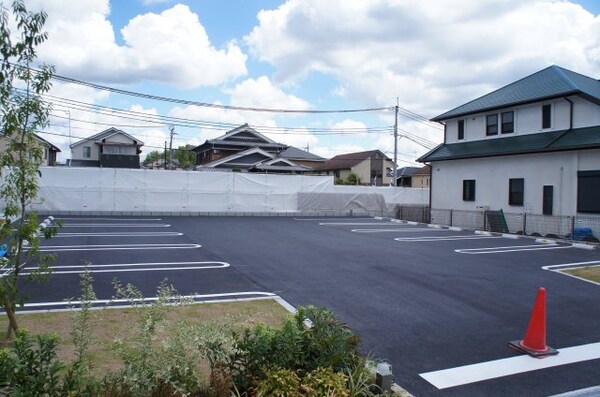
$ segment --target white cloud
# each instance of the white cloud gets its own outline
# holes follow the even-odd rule
[[[234,89],[230,91],[232,106],[253,107],[258,107],[274,109],[308,110],[310,107],[309,103],[293,95],[287,94],[279,88],[275,86],[267,76],[261,76],[256,79],[250,78],[243,81],[236,85]]]
[[[73,1],[30,0],[34,9],[43,8],[49,15],[46,27],[50,37],[39,49],[39,59],[57,66],[57,72],[89,80],[98,80],[111,83],[128,83],[144,80],[151,80],[175,84],[185,88],[218,85],[247,74],[246,63],[247,57],[236,43],[230,42],[224,49],[217,49],[211,43],[197,15],[184,5],[178,4],[158,14],[148,13],[134,17],[121,31],[125,45],[117,45],[114,29],[108,18],[110,10],[108,0]]]
[[[275,10],[263,10],[258,14],[259,23],[245,39],[260,60],[269,62],[277,68],[276,78],[278,82],[293,82],[314,71],[330,74],[338,80],[337,94],[367,105],[389,105],[398,96],[402,105],[414,111],[432,116],[549,65],[556,64],[595,76],[600,74],[600,19],[579,6],[566,1],[550,0],[511,0],[499,1],[444,0],[440,1],[390,0],[289,0]]]
[[[311,152],[315,154],[325,158],[329,158],[333,157],[337,155],[350,153],[361,152],[367,150],[362,146],[354,144],[343,144],[339,145],[335,145],[331,147],[322,146],[311,149]]]

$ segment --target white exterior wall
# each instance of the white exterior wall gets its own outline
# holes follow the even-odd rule
[[[432,209],[477,210],[477,207],[489,206],[490,210],[502,210],[508,213],[519,213],[524,211],[524,206],[512,206],[508,205],[509,187],[509,178],[524,178],[524,203],[528,211],[534,214],[542,214],[542,194],[544,185],[554,185],[554,198],[553,215],[571,216],[576,214],[577,206],[577,170],[600,170],[600,150],[595,150],[560,152],[541,154],[507,156],[434,162],[432,169]],[[476,180],[475,201],[462,201],[463,180]]]
[[[570,103],[563,98],[516,107],[511,107],[494,111],[474,114],[446,121],[446,143],[452,143],[474,141],[486,139],[500,139],[507,137],[568,129],[570,117]],[[573,102],[573,128],[580,128],[600,125],[600,106],[576,96],[568,98]],[[498,135],[486,136],[486,116],[490,114],[498,114],[499,124],[499,131],[501,127],[501,112],[514,111],[514,132],[507,134],[498,133]],[[552,108],[551,128],[542,129],[542,105],[550,104]],[[465,136],[463,140],[458,140],[458,119],[465,120]]]
[[[71,150],[71,158],[75,160],[95,160],[95,161],[99,160],[100,156],[99,150],[99,146],[92,141],[85,141],[78,145],[73,147]],[[88,146],[91,147],[91,156],[88,158],[84,157],[84,146]]]
[[[133,140],[126,136],[122,134],[116,134],[106,139],[105,143],[110,143],[112,142],[121,143],[133,145]]]

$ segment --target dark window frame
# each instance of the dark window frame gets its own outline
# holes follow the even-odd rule
[[[83,157],[86,158],[91,158],[91,147],[89,146],[83,146]]]
[[[476,193],[476,180],[463,180],[463,201],[468,201],[473,202],[475,201]]]
[[[503,134],[514,133],[514,111],[507,111],[509,112],[505,112],[501,113],[501,133]],[[505,121],[505,116],[510,116],[510,121]]]
[[[498,135],[498,114],[490,114],[486,116],[486,136]]]
[[[577,212],[582,213],[587,213],[600,214],[600,170],[596,170],[592,171],[578,171],[577,190]]]
[[[547,129],[552,128],[552,108],[551,104],[545,104],[547,105],[542,105],[542,129]]]
[[[514,206],[523,206],[524,202],[524,178],[510,178],[509,181],[509,197],[508,201],[509,205]]]
[[[459,119],[457,123],[457,136],[458,140],[462,140],[464,139],[465,125],[465,120],[463,119]]]

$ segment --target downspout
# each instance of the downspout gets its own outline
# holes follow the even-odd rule
[[[429,168],[430,174],[429,193],[429,219],[428,223],[432,222],[431,217],[432,219],[432,200],[433,180],[433,168],[431,164],[426,164]]]
[[[561,165],[560,172],[560,186],[559,199],[560,211],[560,215],[563,215],[562,201],[563,195],[563,168]],[[570,107],[569,114],[569,127],[568,131],[573,131],[573,103],[567,96],[563,98],[568,102]],[[577,193],[575,193],[575,202],[577,202]],[[577,192],[577,187],[575,187],[575,192]],[[575,155],[578,156],[578,154],[576,151]],[[578,170],[578,164],[576,168]],[[574,179],[577,181],[577,178]]]
[[[564,97],[564,99],[568,102],[569,102],[570,109],[569,114],[569,130],[572,130],[573,128],[573,103],[568,97]]]

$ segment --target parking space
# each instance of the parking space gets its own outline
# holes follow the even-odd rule
[[[311,304],[330,308],[362,337],[364,350],[393,364],[396,382],[417,396],[512,395],[545,396],[596,385],[600,361],[595,355],[600,337],[600,314],[597,303],[600,298],[600,286],[543,269],[549,266],[600,261],[599,251],[578,249],[566,244],[509,236],[479,234],[469,231],[369,218],[199,217],[166,217],[151,221],[102,219],[107,224],[143,224],[147,226],[123,228],[102,226],[91,220],[85,220],[90,226],[63,228],[62,233],[92,233],[60,237],[47,242],[48,246],[63,246],[55,263],[57,274],[47,286],[32,291],[37,303],[53,302],[76,295],[81,259],[89,260],[102,300],[111,295],[110,280],[116,276],[123,282],[132,282],[150,296],[160,281],[166,277],[184,294],[222,298],[232,293],[253,297],[278,295],[295,306]],[[536,291],[541,285],[548,290],[548,343],[570,359],[542,367],[518,365],[522,372],[508,371],[515,361],[507,361],[494,378],[486,377],[473,381],[459,369],[449,372],[463,374],[451,385],[437,382],[449,370],[471,365],[520,357],[506,346],[508,341],[522,338],[528,323]],[[77,251],[66,246],[122,245],[120,250],[99,248]],[[138,235],[143,232],[176,234]],[[74,226],[75,220],[65,220],[65,224]],[[171,225],[152,228],[152,224]],[[145,243],[146,248],[132,246]]]
[[[57,255],[52,265],[53,275],[47,285],[30,284],[25,287],[30,299],[25,310],[43,310],[66,307],[65,300],[74,300],[80,295],[79,274],[87,271],[92,274],[99,305],[125,303],[113,300],[114,290],[113,281],[117,280],[123,285],[130,283],[140,290],[144,296],[151,298],[155,295],[157,286],[164,281],[174,286],[180,294],[197,299],[228,299],[272,296],[267,292],[257,290],[256,285],[241,275],[229,263],[224,261],[197,242],[192,241],[161,218],[91,217],[56,218],[64,223],[58,234],[51,240],[42,242],[40,251]],[[36,265],[23,268],[22,276],[27,276],[37,269]]]

